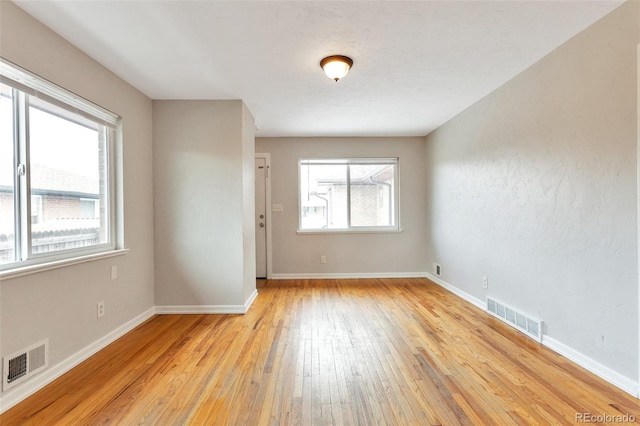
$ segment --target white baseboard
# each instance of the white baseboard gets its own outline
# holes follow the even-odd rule
[[[244,305],[184,305],[162,306],[156,306],[155,310],[156,314],[162,315],[165,314],[246,314],[258,294],[257,290],[254,290]]]
[[[438,277],[430,273],[425,273],[425,277],[447,290],[484,311],[488,310],[487,309],[486,302],[479,299],[465,292],[450,284]]]
[[[257,297],[258,295],[257,289],[254,289],[254,290],[245,303],[244,308],[244,313],[247,313],[249,309]]]
[[[48,369],[22,385],[3,393],[0,397],[0,414],[14,406],[84,361],[156,314],[245,314],[258,296],[258,291],[254,290],[244,305],[222,305],[200,306],[163,306],[153,307],[114,330],[105,336],[69,357],[60,363]]]
[[[156,306],[156,314],[162,315],[169,314],[246,314],[245,305],[174,305],[172,306]]]
[[[0,398],[0,414],[14,406],[64,374],[138,326],[152,317],[155,313],[155,308],[151,308],[84,348],[52,367],[35,376],[29,381],[2,394]]]
[[[637,398],[640,398],[640,383],[633,380],[601,364],[578,351],[546,335],[542,335],[542,344],[555,352],[587,370],[622,390]],[[485,311],[487,310],[486,303],[453,286],[441,279],[427,272],[425,277],[459,297]]]
[[[426,276],[424,272],[380,272],[376,273],[311,273],[289,274],[273,274],[271,279],[276,280],[309,279],[356,279],[379,278],[421,278]]]
[[[601,364],[578,351],[544,334],[542,344],[580,366],[626,392],[637,398],[640,398],[639,391],[639,383],[613,370],[606,366]]]

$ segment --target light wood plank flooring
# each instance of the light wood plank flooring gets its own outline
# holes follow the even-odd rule
[[[150,320],[0,417],[0,425],[113,425],[210,425],[329,424],[448,425],[575,424],[579,413],[616,416],[633,415],[640,421],[639,401],[529,339],[425,279],[372,279],[364,280],[308,280],[259,282],[259,296],[247,315],[161,315]]]

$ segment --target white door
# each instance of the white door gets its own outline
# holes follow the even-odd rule
[[[256,278],[267,278],[267,213],[266,180],[268,171],[266,158],[255,158],[255,218],[256,228],[255,232],[256,238]]]

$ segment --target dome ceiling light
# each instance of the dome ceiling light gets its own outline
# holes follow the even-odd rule
[[[337,55],[332,55],[325,58],[321,60],[320,65],[323,69],[326,75],[337,82],[337,81],[345,76],[349,71],[353,64],[353,60],[347,56]]]

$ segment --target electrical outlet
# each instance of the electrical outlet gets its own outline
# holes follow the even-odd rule
[[[105,303],[103,302],[99,302],[97,305],[97,318],[100,318],[104,316],[105,314]]]
[[[322,264],[326,264],[327,262],[327,260],[325,255],[321,255],[320,259],[320,263]]]
[[[483,277],[482,280],[482,285],[484,289],[487,289],[488,287],[488,279],[487,277]]]
[[[441,276],[441,265],[435,262],[434,261],[432,266],[433,268],[433,274],[439,277]]]
[[[111,266],[110,273],[110,277],[112,281],[118,279],[118,268],[115,264],[114,266]]]

